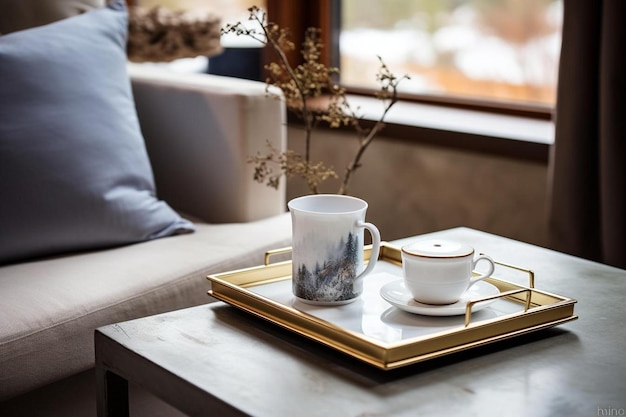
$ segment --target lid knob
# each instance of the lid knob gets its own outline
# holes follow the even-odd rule
[[[474,253],[474,249],[470,246],[459,242],[443,240],[418,240],[402,247],[402,252],[413,256],[433,258],[446,258],[463,257],[471,255]]]

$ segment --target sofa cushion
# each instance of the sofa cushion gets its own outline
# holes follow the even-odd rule
[[[196,233],[103,250],[0,267],[0,401],[90,368],[94,363],[93,331],[99,326],[204,303],[213,300],[206,294],[210,284],[205,277],[209,274],[263,264],[264,251],[290,245],[291,221],[288,213],[253,222],[212,225],[198,222]]]
[[[92,9],[104,6],[105,0],[0,0],[0,30],[0,34],[4,34],[43,25],[69,17],[74,16]]]
[[[153,175],[138,122],[126,66],[127,13],[124,2],[118,1],[108,6],[47,25],[0,36],[0,196],[0,264],[38,256],[138,242],[193,230],[193,224],[182,218],[166,203],[156,198]]]

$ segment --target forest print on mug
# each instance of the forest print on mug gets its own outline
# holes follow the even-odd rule
[[[335,249],[330,251],[325,259],[316,261],[314,266],[301,263],[294,267],[294,273],[298,276],[293,282],[293,291],[296,296],[308,300],[327,301],[344,301],[356,298],[360,292],[360,288],[355,288],[355,278],[357,274],[357,267],[362,264],[359,248],[359,236],[350,232],[346,238],[339,241]],[[360,280],[357,284],[361,284]]]

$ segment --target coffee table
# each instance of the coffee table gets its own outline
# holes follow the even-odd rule
[[[438,416],[443,415],[574,416],[624,415],[626,411],[626,355],[623,350],[626,339],[626,271],[467,228],[456,228],[423,236],[458,240],[474,246],[500,260],[533,268],[540,289],[577,298],[576,313],[580,319],[563,325],[397,369],[384,371],[223,303],[219,302],[102,327],[95,332],[99,417],[128,415],[128,381],[138,384],[190,416]],[[391,243],[401,245],[413,239],[409,238]]]

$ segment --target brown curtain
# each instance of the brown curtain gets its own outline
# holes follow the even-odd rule
[[[556,113],[556,133],[550,161],[551,188],[550,203],[550,222],[551,244],[554,249],[626,269],[626,29],[626,0],[564,0],[563,38],[560,61]]]

